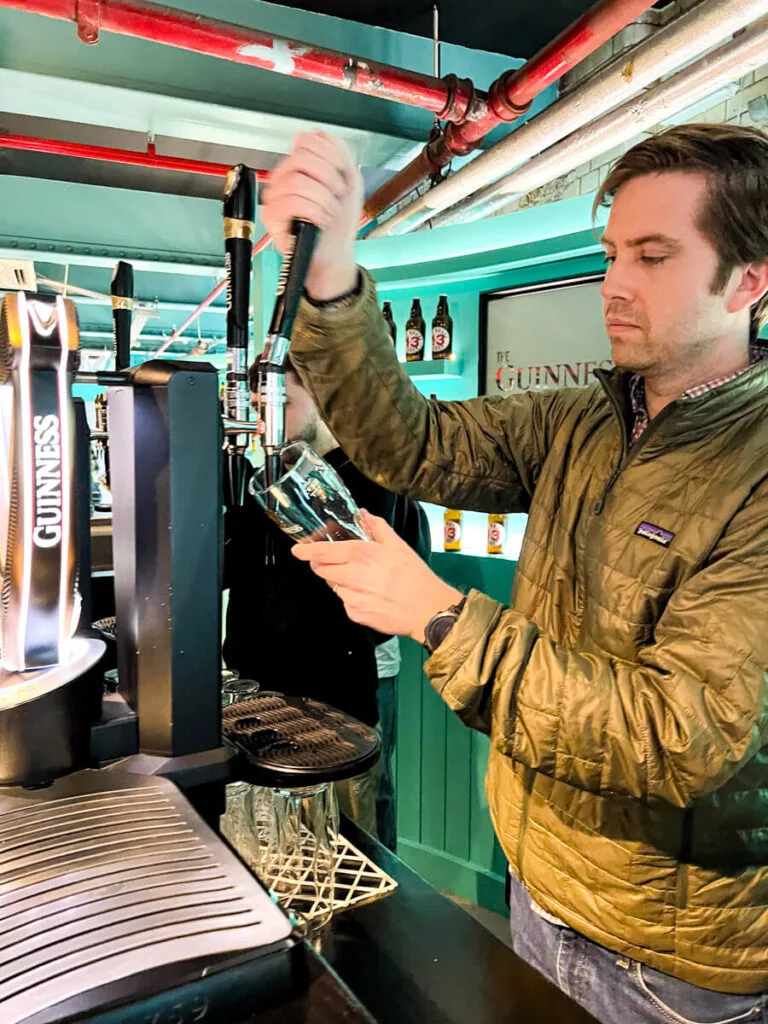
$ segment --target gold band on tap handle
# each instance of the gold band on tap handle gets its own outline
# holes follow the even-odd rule
[[[111,299],[112,303],[112,309],[116,311],[119,310],[133,310],[134,306],[134,299],[129,297],[119,296],[113,295]]]
[[[244,239],[249,241],[253,240],[255,228],[255,222],[224,217],[224,236],[225,240],[232,239]]]

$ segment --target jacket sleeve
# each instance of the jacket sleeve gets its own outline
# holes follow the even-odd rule
[[[467,724],[490,733],[496,749],[526,766],[593,793],[662,800],[682,808],[698,796],[719,789],[745,765],[768,740],[768,634],[764,615],[768,602],[768,537],[766,533],[767,484],[739,510],[704,567],[674,593],[656,627],[653,643],[640,650],[637,663],[565,649],[522,616],[473,591],[455,627],[424,667],[434,687]]]
[[[526,511],[542,465],[558,427],[579,393],[573,389],[520,395],[507,398],[485,397],[462,402],[428,401],[421,396],[399,364],[379,308],[375,287],[369,274],[363,271],[364,283],[360,298],[350,307],[333,313],[303,301],[294,329],[290,358],[342,448],[363,473],[389,490],[418,499],[463,509],[493,512]]]

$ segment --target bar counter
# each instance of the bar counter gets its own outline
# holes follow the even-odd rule
[[[528,1024],[536,1019],[564,1024],[596,1024],[595,1019],[555,988],[466,912],[426,883],[408,866],[349,821],[342,828],[350,841],[399,883],[396,892],[378,901],[335,916],[323,938],[321,955],[332,971],[323,971],[311,955],[309,959],[309,985],[292,1003],[229,1024],[437,1024]]]

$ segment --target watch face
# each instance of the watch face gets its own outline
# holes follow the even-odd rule
[[[449,611],[438,614],[429,622],[425,631],[425,642],[430,651],[434,652],[440,645],[448,634],[457,619],[456,613]]]

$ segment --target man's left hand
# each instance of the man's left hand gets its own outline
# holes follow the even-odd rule
[[[316,574],[326,580],[343,602],[348,616],[351,620],[386,634],[408,636],[423,644],[425,627],[436,613],[458,603],[463,598],[461,593],[440,579],[382,518],[376,517],[364,511],[362,515],[365,528],[372,542],[358,541],[298,543],[292,549],[294,555],[302,561],[307,561]]]

